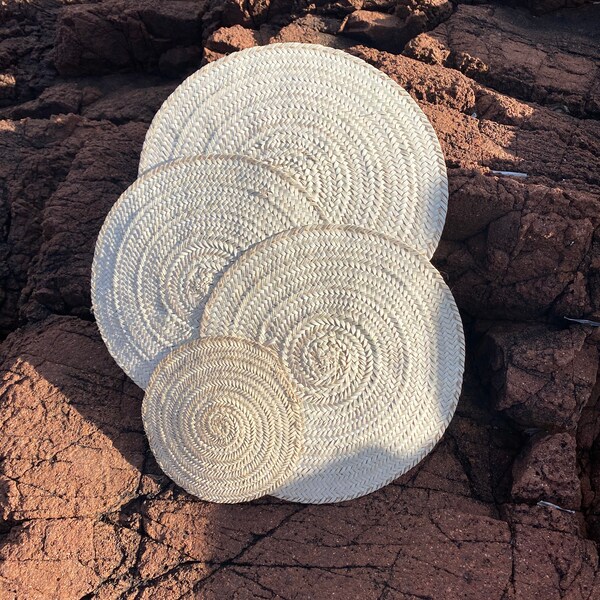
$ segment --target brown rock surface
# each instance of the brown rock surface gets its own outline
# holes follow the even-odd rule
[[[96,4],[68,6],[61,10],[57,27],[54,60],[56,68],[61,75],[85,75],[128,69],[151,69],[156,67],[162,55],[174,48],[198,45],[201,40],[201,21],[206,3],[187,0],[168,0],[130,3],[117,0]],[[195,65],[200,63],[200,54]]]
[[[513,467],[513,479],[512,494],[516,501],[531,503],[542,501],[554,503],[566,509],[575,510],[579,509],[581,504],[580,482],[577,475],[576,462],[576,447],[575,438],[567,432],[549,435],[533,437],[526,447],[522,456],[518,458]]]
[[[0,492],[2,499],[2,518],[9,523],[26,520],[97,517],[120,506],[133,497],[138,487],[146,446],[140,415],[141,391],[127,379],[108,354],[94,324],[70,317],[52,317],[47,320],[11,334],[2,345],[0,371],[2,377],[0,419],[2,423],[3,443],[0,452]]]
[[[529,319],[549,312],[559,316],[575,317],[598,312],[598,265],[595,257],[596,231],[600,223],[600,146],[600,129],[597,121],[584,121],[531,104],[520,102],[483,87],[456,71],[438,66],[430,66],[408,58],[360,47],[351,51],[375,65],[402,85],[418,100],[435,127],[448,163],[451,197],[443,240],[435,255],[435,263],[447,277],[461,308],[474,316],[488,318]],[[494,174],[493,170],[522,172],[527,178]]]
[[[407,41],[425,29],[425,19],[418,18],[410,23],[394,15],[374,11],[360,10],[350,14],[343,26],[342,30],[345,35],[358,41],[390,52],[401,52]]]
[[[449,18],[453,11],[453,4],[448,0],[399,0],[395,4],[395,14],[401,18],[405,19],[411,16],[419,13],[425,15],[427,22],[427,28],[430,29]]]
[[[65,314],[88,315],[91,301],[89,287],[91,269],[95,240],[106,215],[122,191],[135,179],[141,146],[146,129],[145,125],[132,122],[119,127],[111,126],[102,134],[89,137],[75,157],[68,174],[44,205],[42,216],[42,243],[39,251],[29,270],[27,285],[23,290],[21,300],[22,312],[26,317],[41,318],[51,313]]]
[[[544,325],[497,325],[486,332],[482,350],[489,359],[489,377],[497,408],[525,427],[534,427],[551,430],[575,430],[582,410],[589,400],[598,373],[598,352],[595,345],[586,343],[586,333],[573,327],[565,330],[554,330]]]
[[[0,297],[0,330],[9,331],[25,318],[32,316],[43,317],[53,312],[61,314],[90,314],[89,279],[95,239],[106,214],[121,192],[135,179],[141,146],[146,126],[133,122],[119,127],[109,122],[91,121],[73,115],[45,120],[2,121],[0,129],[0,147],[5,156],[12,159],[0,162],[0,173],[4,182],[4,194],[0,197],[7,226],[0,230],[0,251],[3,255],[2,290]]]
[[[271,43],[287,43],[292,42],[313,43],[340,49],[346,49],[355,45],[355,41],[342,35],[335,35],[341,32],[342,20],[314,15],[305,15],[280,28],[264,24],[259,30],[250,29],[241,25],[219,28],[209,36],[206,42],[204,56],[206,62],[211,62],[229,53],[256,46],[265,45]]]
[[[449,19],[433,31],[418,36],[409,43],[405,51],[406,55],[428,62],[458,69],[483,84],[521,99],[532,101],[579,116],[600,116],[600,31],[598,24],[600,17],[600,7],[596,5],[581,8],[576,11],[564,11],[536,19],[524,11],[494,6],[469,6],[461,5]]]
[[[8,533],[0,550],[0,594],[4,598],[26,598],[30,600],[46,600],[50,598],[81,598],[92,593],[95,597],[116,598],[117,594],[94,594],[103,582],[126,575],[135,562],[135,555],[139,542],[139,536],[131,530],[87,518],[62,518],[48,520],[40,519],[16,526]]]
[[[527,7],[535,14],[539,15],[565,8],[569,8],[578,7],[591,2],[594,0],[517,0],[516,4],[519,4]]]
[[[256,46],[261,45],[262,37],[258,31],[246,28],[241,25],[236,25],[229,27],[223,27],[214,32],[207,40],[205,49],[220,56]],[[210,57],[212,60],[212,53]]]
[[[597,596],[600,584],[597,567],[598,555],[597,545],[593,541],[583,538],[577,516],[552,509],[519,505],[511,505],[505,508],[504,515],[511,529],[511,544],[514,567],[506,598],[546,598],[557,600],[562,598],[593,599]]]
[[[269,39],[267,43],[295,42],[312,43],[340,49],[345,49],[355,45],[355,41],[345,36],[341,20],[323,18],[311,15],[307,15],[294,21],[282,28]]]
[[[600,596],[600,386],[597,382],[599,330],[567,322],[565,316],[600,321],[600,132],[597,105],[597,46],[593,6],[532,18],[526,10],[459,2],[456,10],[443,0],[295,0],[124,2],[119,0],[79,3],[39,0],[0,8],[0,298],[0,598],[125,600],[188,598],[406,599],[593,600]],[[302,506],[266,498],[246,505],[216,506],[192,498],[165,478],[149,453],[140,418],[141,392],[110,359],[89,313],[89,273],[95,238],[106,212],[134,177],[147,122],[189,68],[242,48],[279,41],[304,41],[345,48],[355,44],[341,26],[359,19],[364,11],[419,25],[405,51],[411,57],[360,45],[350,50],[390,75],[410,92],[429,117],[440,138],[449,169],[450,198],[446,228],[434,262],[449,283],[464,317],[469,365],[457,413],[442,440],[424,462],[391,485],[364,498],[332,506]],[[384,36],[362,37],[381,49]],[[542,499],[575,513],[535,504]],[[520,2],[538,11],[543,2]],[[516,171],[528,177],[493,172]]]
[[[28,3],[14,2],[4,2],[0,4],[0,107],[32,99],[51,84],[56,75],[51,58],[54,40],[55,25],[59,6],[57,2],[45,1],[32,6]]]

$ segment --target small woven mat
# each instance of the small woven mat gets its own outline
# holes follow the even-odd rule
[[[302,413],[287,375],[275,354],[250,341],[231,338],[203,338],[183,345],[160,362],[150,381],[143,403],[142,412],[144,425],[151,449],[164,472],[181,487],[202,499],[214,502],[231,503],[254,499],[270,492],[285,480],[298,460],[302,437]]]
[[[218,274],[242,251],[257,242],[291,227],[322,222],[319,212],[306,194],[296,183],[274,168],[251,159],[231,156],[176,161],[150,172],[136,181],[121,197],[109,213],[97,241],[92,271],[92,298],[95,316],[101,333],[110,352],[117,362],[140,387],[145,388],[155,366],[170,350],[198,335],[199,318],[208,292]]]
[[[460,394],[464,361],[464,341],[460,316],[450,292],[439,274],[424,256],[384,236],[351,227],[320,226],[296,229],[271,238],[244,253],[225,273],[209,297],[200,327],[201,335],[232,335],[248,338],[275,349],[289,371],[305,413],[304,451],[294,475],[274,495],[288,500],[313,503],[336,502],[361,496],[382,487],[418,463],[433,447],[451,420]]]
[[[318,201],[328,222],[361,226],[390,235],[431,257],[440,239],[447,209],[447,178],[444,158],[436,135],[427,118],[407,92],[386,75],[360,59],[341,51],[312,44],[287,43],[247,49],[207,65],[178,87],[157,113],[147,134],[140,162],[140,173],[176,157],[210,153],[244,154],[283,167],[299,181]]]

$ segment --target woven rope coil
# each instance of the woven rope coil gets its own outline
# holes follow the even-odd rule
[[[429,452],[447,427],[459,399],[464,361],[464,342],[461,320],[451,294],[439,274],[422,255],[386,237],[353,227],[322,226],[295,229],[278,235],[248,250],[227,270],[210,295],[200,324],[201,335],[233,335],[248,338],[274,349],[289,372],[305,412],[304,450],[294,474],[274,495],[292,501],[319,503],[348,500],[378,489],[411,468]]]
[[[287,375],[276,355],[250,341],[231,338],[205,338],[187,343],[174,351],[161,361],[153,374],[143,401],[142,416],[150,446],[161,468],[175,482],[189,492],[208,501],[230,503],[250,500],[271,492],[286,478],[298,459],[301,447],[303,419],[299,404]]]
[[[109,213],[97,241],[92,271],[92,301],[99,329],[110,352],[117,362],[140,387],[145,388],[155,366],[170,350],[198,335],[199,318],[208,292],[218,274],[244,249],[276,233],[299,225],[324,222],[319,212],[303,189],[277,169],[248,158],[226,156],[179,160],[153,170],[136,181],[121,197]]]
[[[287,43],[254,48],[238,52],[206,66],[190,77],[167,99],[155,117],[146,137],[140,163],[140,173],[174,158],[207,153],[244,154],[283,168],[292,175],[315,197],[329,222],[361,226],[390,235],[431,257],[440,239],[447,209],[447,179],[444,158],[436,135],[427,118],[407,92],[386,75],[360,59],[341,51],[312,44]]]

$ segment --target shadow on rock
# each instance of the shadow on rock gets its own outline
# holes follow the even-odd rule
[[[94,324],[71,317],[53,317],[41,323],[21,329],[10,335],[2,346],[2,371],[0,420],[3,424],[2,465],[1,473],[3,518],[10,522],[27,519],[96,516],[119,507],[137,493],[146,450],[140,411],[142,392],[123,373],[109,355]]]

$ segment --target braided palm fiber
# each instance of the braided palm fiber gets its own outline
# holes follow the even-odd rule
[[[160,362],[152,376],[143,403],[142,412],[144,425],[152,451],[164,472],[188,492],[212,502],[233,503],[254,499],[270,492],[285,480],[296,463],[300,453],[303,421],[300,406],[283,366],[275,354],[251,341],[224,337],[194,340],[179,347]]]
[[[305,412],[304,450],[294,474],[274,495],[292,501],[319,503],[347,500],[375,491],[412,467],[430,451],[446,428],[455,410],[461,387],[464,359],[464,341],[460,317],[449,289],[424,256],[389,238],[353,227],[325,226],[301,228],[282,233],[248,250],[225,273],[210,295],[200,326],[201,335],[233,335],[252,339],[276,350],[289,372]]]
[[[147,134],[140,162],[140,172],[176,157],[206,153],[234,153],[248,155],[286,169],[317,199],[328,221],[332,223],[358,225],[396,237],[429,256],[433,254],[442,233],[447,207],[447,178],[444,159],[437,137],[427,118],[407,92],[386,75],[360,59],[338,50],[310,44],[286,43],[248,49],[231,55],[206,66],[190,77],[173,92],[156,115]]]
[[[180,344],[197,336],[200,315],[209,289],[218,275],[243,249],[276,233],[299,225],[322,222],[319,212],[303,190],[278,170],[251,159],[231,156],[186,159],[162,166],[140,178],[124,193],[109,213],[97,241],[92,271],[92,300],[98,326],[110,353],[129,376],[141,387],[145,387],[156,364],[171,350]]]

